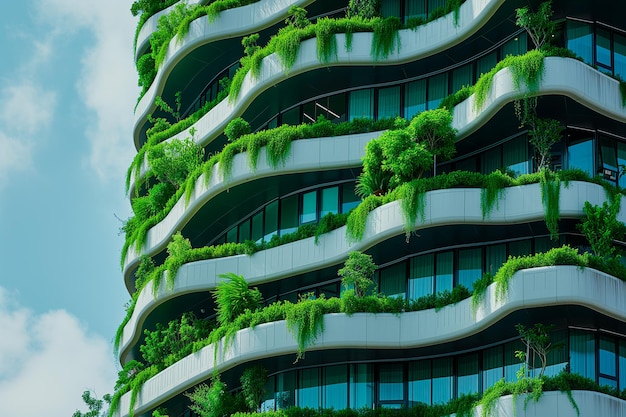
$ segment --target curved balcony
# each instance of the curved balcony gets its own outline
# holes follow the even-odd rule
[[[247,35],[258,31],[284,20],[288,15],[289,8],[294,5],[304,7],[316,0],[263,0],[249,5],[223,11],[214,22],[209,23],[206,16],[200,17],[190,24],[189,31],[182,43],[176,39],[171,40],[163,64],[159,70],[153,83],[139,102],[135,110],[135,146],[139,149],[139,125],[145,122],[147,115],[155,109],[154,100],[162,91],[169,75],[175,66],[191,51],[199,46],[224,39]]]
[[[577,60],[566,58],[545,57],[543,77],[536,94],[546,95],[555,94],[566,96],[601,114],[626,124],[626,109],[623,105],[618,81]],[[525,85],[521,92],[515,88],[510,70],[505,68],[495,75],[492,86],[481,109],[476,109],[474,95],[453,108],[453,125],[458,131],[458,140],[468,137],[491,119],[506,104],[518,98],[520,94],[527,91]],[[178,229],[167,226],[163,227],[159,224],[148,232],[147,244],[143,253],[152,255],[166,247],[168,237]],[[137,264],[139,255],[131,248],[126,259],[124,270],[128,288],[129,271]],[[184,212],[184,206],[180,200],[176,207]],[[209,125],[203,118],[198,123],[205,127]],[[293,156],[302,157],[294,147]],[[217,110],[220,105],[229,106],[224,101],[213,110]],[[183,223],[170,221],[170,223],[178,226]],[[212,111],[204,117],[217,114]],[[168,219],[178,216],[170,213]]]
[[[313,237],[255,253],[251,256],[243,255],[195,262],[183,265],[179,270],[173,288],[167,290],[166,285],[160,285],[158,295],[154,298],[152,282],[148,283],[141,292],[130,320],[124,328],[120,344],[120,359],[123,363],[131,348],[139,339],[145,320],[156,307],[166,301],[185,294],[213,289],[219,280],[218,275],[229,272],[243,275],[252,286],[339,264],[345,260],[351,251],[364,251],[383,241],[405,233],[403,215],[398,201],[377,208],[369,215],[363,239],[355,244],[346,241],[346,226],[342,227],[319,237],[319,244],[315,245]],[[511,224],[544,220],[544,211],[539,183],[505,189],[497,207],[484,220],[481,208],[481,190],[459,188],[429,191],[425,197],[424,221],[417,220],[413,230],[456,224]],[[584,215],[582,208],[585,201],[598,205],[606,201],[605,191],[600,185],[583,182],[573,182],[561,189],[559,206],[561,218],[579,218]],[[617,217],[621,221],[626,221],[626,209],[622,209]]]
[[[247,153],[238,154],[234,157],[231,175],[226,180],[220,171],[218,165],[214,166],[209,185],[205,185],[204,175],[196,181],[194,192],[187,205],[183,196],[163,220],[148,231],[144,253],[154,254],[165,249],[173,233],[185,226],[196,213],[209,201],[218,194],[225,192],[240,184],[260,178],[297,173],[355,167],[360,167],[366,143],[381,133],[379,132],[368,133],[326,138],[318,138],[293,141],[291,154],[284,165],[276,170],[267,164],[265,147],[261,149],[258,160],[258,165],[255,173],[250,170],[247,160]],[[127,288],[132,288],[130,281],[132,277],[131,272],[138,264],[140,255],[130,246],[124,267],[124,275]]]
[[[510,281],[508,295],[502,299],[496,299],[495,283],[488,288],[483,302],[475,315],[471,309],[471,300],[467,299],[437,311],[433,309],[396,315],[388,313],[357,313],[350,317],[341,313],[324,315],[324,331],[308,350],[351,349],[402,349],[446,343],[466,338],[486,329],[516,311],[557,305],[573,305],[582,306],[621,321],[626,321],[626,285],[617,278],[589,268],[582,269],[575,266],[553,266],[518,271]],[[145,412],[172,397],[209,378],[215,370],[222,372],[236,366],[264,358],[295,353],[298,348],[297,342],[287,328],[284,320],[256,326],[254,330],[246,329],[239,331],[226,350],[222,342],[214,353],[214,346],[208,346],[194,354],[186,357],[146,382],[137,398],[135,414]],[[130,392],[121,397],[119,416],[125,416],[129,409]]]
[[[157,29],[158,21],[160,17],[172,11],[176,7],[178,3],[168,7],[156,13],[147,19],[142,26],[137,35],[135,54],[135,62],[140,58],[148,44],[151,36]],[[207,2],[207,0],[187,0],[186,3],[191,6],[198,4],[203,4]]]
[[[359,65],[394,65],[417,60],[440,52],[460,43],[477,31],[494,15],[505,0],[468,0],[460,6],[458,25],[451,14],[419,27],[415,30],[407,29],[399,31],[401,45],[410,45],[384,59],[374,60],[370,53],[373,33],[354,33],[351,53],[344,50],[345,35],[341,34],[336,35],[338,44],[337,59],[335,63],[322,63],[317,59],[316,38],[302,42],[296,63],[286,72],[275,53],[266,57],[258,80],[253,80],[250,75],[247,76],[236,102],[231,104],[225,99],[195,124],[197,142],[205,146],[222,132],[229,120],[242,114],[244,110],[260,93],[286,79],[307,71],[332,66]],[[147,115],[153,108],[153,102],[172,68],[184,55],[199,44],[206,43],[203,39],[206,23],[195,21],[182,45],[178,46],[172,44],[162,70],[153,84],[136,108],[134,138],[138,148],[140,126],[144,124]],[[242,12],[239,16],[232,15],[233,21],[229,23],[234,26],[243,26],[246,21]],[[186,131],[175,137],[184,138],[192,136]],[[219,32],[217,26],[213,31]]]

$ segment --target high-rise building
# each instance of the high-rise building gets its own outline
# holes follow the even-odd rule
[[[130,176],[130,194],[139,219],[139,200],[158,184],[147,161],[156,145],[189,138],[204,149],[204,172],[161,192],[172,200],[127,226],[128,242],[122,264],[125,286],[134,294],[140,264],[150,258],[157,267],[166,263],[168,246],[177,232],[197,251],[140,287],[118,338],[121,365],[135,359],[149,366],[141,352],[146,335],[189,312],[210,324],[216,317],[213,294],[221,274],[236,273],[261,292],[264,306],[277,302],[339,297],[344,290],[337,272],[353,250],[369,254],[378,266],[373,278],[380,295],[405,299],[408,306],[462,286],[468,289],[486,273],[495,274],[509,257],[531,255],[567,245],[584,253],[591,245],[579,228],[585,202],[613,207],[622,199],[617,186],[625,186],[626,140],[626,38],[626,4],[617,0],[554,0],[550,41],[554,47],[533,62],[527,52],[536,46],[526,30],[516,25],[516,9],[540,10],[540,2],[523,0],[380,0],[376,21],[353,19],[346,24],[347,0],[267,0],[234,2],[189,0],[184,7],[176,3],[146,19],[138,33],[136,56],[145,89],[135,111],[134,142],[140,154]],[[166,407],[170,417],[192,416],[185,394],[217,372],[230,389],[237,391],[242,371],[259,364],[269,372],[262,410],[280,409],[293,405],[316,408],[409,407],[417,403],[436,404],[470,393],[480,393],[500,380],[515,381],[522,364],[514,352],[525,349],[515,325],[553,325],[550,337],[562,346],[548,354],[545,375],[554,376],[565,369],[621,391],[626,387],[626,284],[612,274],[561,260],[554,266],[524,267],[513,274],[502,294],[490,283],[481,299],[468,296],[444,307],[382,313],[326,314],[316,340],[308,340],[304,357],[294,362],[300,344],[284,319],[255,325],[159,368],[133,392],[121,394],[114,416],[149,416],[158,407]],[[456,132],[456,154],[439,160],[422,175],[450,178],[414,196],[413,205],[377,197],[360,235],[340,224],[312,235],[318,223],[332,213],[339,222],[362,201],[354,191],[366,146],[390,129],[408,129],[391,118],[410,120],[422,112],[440,107],[443,99],[461,90],[468,93],[446,103]],[[544,162],[552,174],[540,181],[539,175],[485,192],[484,176],[499,170],[515,178],[538,171],[541,155],[530,142],[543,127],[519,119],[526,109],[540,119],[554,119],[562,129]],[[626,402],[615,397],[583,389],[572,394],[583,416],[626,415]],[[538,404],[517,402],[517,415],[577,416],[565,393],[546,391]],[[192,16],[188,31],[166,40],[161,55],[151,49],[150,37],[168,32],[156,26],[160,16]],[[230,145],[223,131],[238,116],[248,122],[260,145]],[[252,55],[257,45],[264,51],[244,60],[248,73],[240,69],[245,36]],[[291,138],[283,125],[313,124]],[[469,88],[498,65],[483,90]],[[514,404],[509,395],[498,402],[503,416]],[[307,14],[289,18],[292,5],[306,9]],[[377,2],[362,0],[359,14]],[[218,12],[205,4],[231,5]],[[537,376],[539,363],[530,363],[530,373]],[[170,113],[158,104],[161,100],[172,107]],[[617,220],[625,220],[624,210],[617,211]],[[244,241],[252,254],[243,253]]]

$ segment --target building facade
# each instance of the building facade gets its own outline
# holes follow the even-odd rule
[[[312,26],[343,19],[348,1],[308,0],[260,0],[192,20],[184,38],[170,41],[156,73],[136,107],[134,141],[138,150],[150,147],[154,116],[189,121],[183,128],[161,135],[164,141],[191,139],[203,149],[207,162],[228,144],[224,131],[232,119],[243,117],[254,133],[326,119],[333,126],[352,121],[352,129],[293,140],[277,160],[269,146],[260,146],[255,164],[245,149],[234,156],[228,172],[218,163],[210,167],[149,226],[142,245],[130,244],[123,260],[124,285],[137,297],[119,335],[119,358],[122,365],[134,359],[141,362],[145,333],[191,312],[200,319],[215,320],[213,292],[225,273],[240,274],[263,294],[263,305],[312,297],[339,298],[343,291],[337,272],[352,251],[368,253],[379,267],[373,277],[379,293],[412,301],[463,286],[469,289],[486,273],[496,273],[509,257],[541,253],[566,244],[584,251],[590,244],[578,229],[585,202],[597,205],[612,201],[606,189],[626,185],[621,169],[626,163],[626,113],[619,79],[626,79],[626,5],[613,1],[553,1],[554,44],[580,57],[546,56],[537,86],[520,83],[510,67],[498,70],[480,106],[475,91],[451,106],[452,125],[456,130],[456,155],[435,165],[438,176],[463,171],[488,174],[500,169],[516,177],[537,171],[537,158],[528,129],[515,114],[520,97],[536,97],[536,115],[557,120],[563,128],[558,142],[551,147],[549,167],[553,172],[577,170],[577,178],[601,176],[605,182],[573,180],[559,186],[557,233],[546,226],[546,207],[541,184],[531,183],[504,188],[492,209],[485,213],[481,188],[459,186],[425,192],[418,217],[406,231],[406,217],[399,201],[386,202],[369,213],[361,239],[347,237],[347,226],[253,252],[184,262],[170,278],[167,271],[138,290],[135,281],[144,254],[158,266],[167,261],[167,246],[178,231],[195,248],[250,242],[260,245],[319,223],[324,216],[347,214],[362,202],[354,191],[367,144],[391,127],[358,128],[363,119],[378,121],[398,117],[409,120],[424,111],[438,108],[447,96],[474,84],[508,56],[522,56],[535,47],[527,32],[516,25],[516,9],[540,4],[519,0],[466,0],[457,7],[442,0],[381,0],[379,13],[383,18],[396,17],[397,26],[385,44],[378,29],[338,30],[326,48],[314,33],[300,42],[291,62],[278,52],[268,54],[243,78],[238,91],[233,87],[244,51],[241,39],[258,32],[257,46],[263,47],[281,35],[292,6],[303,7]],[[626,285],[613,275],[590,268],[562,265],[516,271],[503,298],[492,283],[476,307],[470,297],[442,308],[392,313],[325,314],[323,330],[295,364],[298,342],[283,319],[239,330],[233,340],[210,344],[164,368],[144,382],[135,394],[121,394],[114,415],[150,416],[156,408],[166,407],[170,416],[192,416],[186,393],[218,371],[230,389],[239,389],[242,371],[260,363],[269,374],[262,411],[294,406],[318,408],[406,408],[418,403],[438,404],[469,393],[480,393],[500,380],[515,381],[522,364],[514,352],[525,349],[514,325],[554,324],[551,338],[563,346],[549,356],[545,375],[556,375],[565,369],[621,391],[626,389]],[[626,415],[624,401],[598,392],[574,391],[582,415]],[[552,391],[519,415],[577,415],[564,394]],[[182,10],[175,4],[147,19],[138,33],[136,61],[151,53],[149,38],[156,32],[159,17]],[[151,168],[142,159],[130,175],[130,198],[147,195],[156,180],[140,181]],[[180,91],[180,115],[169,116],[157,107],[158,97],[172,104]],[[514,405],[508,396],[498,404],[504,416]],[[225,77],[231,80],[229,97],[223,95]],[[616,217],[623,222],[626,213],[620,209]]]

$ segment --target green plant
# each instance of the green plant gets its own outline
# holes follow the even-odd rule
[[[359,17],[363,19],[371,19],[379,16],[380,12],[380,0],[349,0],[347,9],[346,10],[346,16],[349,18],[355,17]]]
[[[342,279],[342,285],[346,290],[350,289],[354,289],[356,297],[363,297],[371,291],[375,290],[375,285],[372,277],[374,272],[378,267],[373,261],[371,256],[357,251],[352,251],[348,256],[343,268],[338,270],[338,274]]]
[[[159,181],[172,184],[177,190],[186,181],[190,173],[196,169],[202,164],[204,152],[203,148],[193,142],[189,139],[183,141],[176,139],[151,147],[148,151],[148,160],[153,174]]]
[[[523,378],[513,382],[506,382],[503,378],[490,387],[485,390],[482,397],[476,404],[482,406],[481,413],[481,417],[497,417],[494,413],[494,409],[497,402],[502,396],[509,394],[513,395],[513,406],[515,410],[516,399],[521,395],[526,395],[524,406],[524,410],[531,399],[537,403],[543,394],[543,388],[544,380],[540,378]]]
[[[472,313],[475,315],[480,305],[484,300],[485,295],[488,287],[493,283],[494,277],[492,273],[488,272],[484,273],[482,277],[474,282],[473,285],[471,304]]]
[[[88,408],[88,411],[84,413],[78,410],[73,413],[72,417],[104,417],[107,413],[103,410],[104,404],[111,404],[111,396],[108,394],[104,395],[102,399],[98,399],[97,397],[93,395],[91,391],[87,390],[82,393],[82,399],[85,404]]]
[[[504,190],[504,188],[512,185],[513,179],[508,175],[498,170],[497,170],[485,176],[485,186],[481,191],[481,210],[483,219],[487,218],[495,206],[496,208]]]
[[[549,44],[553,36],[556,26],[555,22],[550,20],[553,13],[551,5],[551,1],[545,1],[539,5],[538,11],[534,13],[530,11],[528,7],[524,7],[516,9],[516,24],[525,29],[529,34],[537,49],[541,49],[545,45]]]
[[[228,137],[229,142],[233,142],[242,136],[250,133],[251,131],[250,124],[241,117],[237,117],[229,122],[224,131],[224,134]]]
[[[529,142],[535,149],[537,156],[536,170],[540,172],[549,166],[551,158],[551,149],[554,144],[560,141],[563,128],[558,120],[550,119],[546,119],[534,118],[531,124],[532,128],[529,132]]]
[[[398,54],[401,46],[400,41],[399,30],[402,25],[400,19],[397,17],[393,16],[384,19],[378,18],[372,20],[373,24],[373,37],[371,54],[374,60],[385,59],[395,50]]]
[[[456,149],[454,142],[456,138],[456,130],[452,126],[452,115],[449,109],[440,108],[422,112],[412,119],[408,128],[413,132],[416,143],[424,143],[427,149],[433,156],[434,175],[436,175],[436,170],[437,156],[442,161],[448,160],[454,156]]]
[[[534,362],[537,355],[541,364],[541,368],[538,377],[542,377],[547,367],[548,355],[551,351],[557,350],[562,348],[563,344],[553,344],[550,335],[555,326],[553,325],[545,325],[541,323],[537,323],[532,327],[527,327],[521,324],[516,324],[516,329],[520,336],[522,341],[526,347],[526,352],[516,352],[516,355],[525,362],[525,372],[528,374],[523,376],[529,376],[531,368],[535,368]]]
[[[153,411],[152,416],[153,417],[169,417],[169,414],[166,408],[165,407],[161,407]]]
[[[200,417],[221,417],[230,416],[237,412],[246,409],[240,396],[231,394],[227,390],[226,384],[222,382],[219,375],[216,374],[212,376],[210,385],[202,384],[196,387],[193,392],[184,394],[191,400],[190,409]]]
[[[255,365],[245,369],[242,374],[240,379],[243,397],[247,406],[250,411],[257,411],[265,394],[265,386],[268,379],[267,370],[260,365]]]
[[[560,218],[559,199],[560,201],[560,181],[559,177],[548,169],[544,169],[540,174],[540,180],[542,203],[544,207],[545,215],[545,222],[548,229],[553,240],[558,239],[558,222]]]
[[[616,218],[619,210],[619,197],[616,202],[610,205],[605,201],[602,206],[593,205],[588,201],[585,202],[583,208],[585,215],[576,228],[585,235],[591,247],[593,254],[598,257],[607,260],[612,258],[621,256],[621,251],[619,247],[615,245],[614,241],[622,241],[626,232],[626,226]]]
[[[257,288],[249,289],[248,285],[243,276],[231,272],[219,275],[219,277],[225,280],[217,284],[215,291],[212,293],[216,304],[217,320],[219,324],[224,325],[232,322],[247,309],[253,311],[258,308],[262,300],[262,296]]]

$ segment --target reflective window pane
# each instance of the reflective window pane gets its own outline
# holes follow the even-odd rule
[[[610,34],[608,31],[598,28],[596,28],[596,64],[610,68],[611,68],[611,47]]]
[[[482,250],[478,247],[473,249],[465,249],[459,251],[458,285],[462,285],[471,290],[475,281],[481,278],[482,274]]]
[[[412,119],[417,114],[425,110],[426,110],[426,80],[419,80],[406,84],[405,91],[404,117],[408,120]]]
[[[300,223],[303,224],[317,221],[317,191],[311,191],[302,195],[302,210],[300,218]]]
[[[403,364],[386,364],[379,367],[379,401],[396,401],[400,402],[404,400],[403,375]]]
[[[581,375],[595,380],[596,376],[595,355],[595,341],[594,334],[577,330],[570,330],[570,364],[572,373],[577,373]]]
[[[316,409],[319,408],[319,397],[320,393],[319,374],[319,368],[314,368],[312,369],[304,369],[299,371],[299,382],[297,391],[298,407],[308,407]]]
[[[324,397],[323,408],[345,409],[347,407],[348,397],[348,389],[347,380],[348,370],[346,365],[340,365],[336,366],[329,366],[324,369]]]
[[[373,110],[374,106],[373,97],[373,89],[364,89],[350,92],[349,107],[349,120],[351,121],[357,118],[373,118]]]
[[[421,360],[423,361],[411,362],[409,366],[408,385],[409,407],[413,406],[418,403],[431,404],[431,396],[432,392],[431,387],[431,360]]]
[[[280,211],[280,234],[283,235],[294,232],[298,227],[298,196],[294,195],[281,200]]]
[[[567,40],[567,48],[573,51],[574,53],[583,58],[586,63],[591,64],[593,63],[593,37],[591,25],[584,23],[568,20],[566,32]]]
[[[484,350],[483,353],[483,390],[491,386],[504,377],[503,368],[504,361],[503,352],[503,346],[496,346],[496,347]]]
[[[567,169],[573,169],[577,168],[584,171],[592,177],[594,176],[593,167],[593,140],[590,138],[582,138],[570,141],[567,151],[568,151],[567,159],[568,163]],[[580,137],[580,134],[575,135]]]
[[[434,254],[428,254],[426,255],[418,256],[411,259],[411,270],[408,283],[409,298],[415,300],[423,296],[432,294],[434,287]]]
[[[379,291],[389,297],[404,297],[406,290],[406,283],[405,285],[406,277],[406,267],[404,261],[380,270],[380,282]]]
[[[436,269],[435,292],[441,292],[446,290],[451,291],[453,286],[453,252],[451,251],[436,254]]]
[[[477,393],[479,390],[479,383],[478,374],[479,370],[478,361],[478,355],[474,353],[460,357],[458,360],[457,392],[457,397],[464,394]]]
[[[429,78],[428,83],[428,109],[436,109],[439,104],[448,94],[448,73],[444,73],[439,75],[435,76]]]
[[[432,360],[432,403],[436,404],[448,402],[452,397],[453,381],[452,362],[452,358],[443,358],[439,359]]]
[[[272,236],[276,235],[278,230],[278,201],[274,201],[266,206],[265,211],[265,215],[264,240],[268,242],[271,240]]]
[[[378,119],[387,118],[394,118],[400,115],[400,86],[395,86],[393,87],[383,88],[379,89],[378,94]]]
[[[354,192],[355,184],[351,182],[341,185],[342,200],[342,204],[341,208],[343,213],[347,213],[359,204],[361,200]]]
[[[350,408],[354,409],[365,408],[373,408],[374,404],[374,383],[373,368],[371,364],[356,364],[351,366],[350,383]]]
[[[338,196],[339,188],[337,187],[332,187],[321,190],[321,201],[320,218],[325,216],[327,214],[331,213],[335,214],[338,213],[339,205],[339,194]]]

